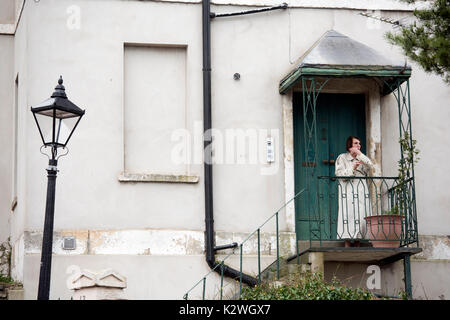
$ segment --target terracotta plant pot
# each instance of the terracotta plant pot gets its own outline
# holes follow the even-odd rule
[[[367,239],[372,240],[372,247],[387,247],[394,248],[400,246],[400,239],[402,234],[402,230],[403,216],[397,215],[379,215],[375,216],[371,216],[365,217],[367,229]]]

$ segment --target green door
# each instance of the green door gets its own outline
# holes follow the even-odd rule
[[[317,179],[321,176],[334,176],[335,167],[334,162],[339,154],[346,152],[345,145],[347,137],[351,135],[360,137],[362,144],[362,152],[365,153],[365,95],[347,94],[319,94],[316,103],[316,117],[315,121],[316,127],[315,133],[317,138],[317,145],[316,158],[314,155],[315,143],[313,134],[310,139],[308,132],[305,147],[304,131],[303,100],[302,93],[294,93],[293,103],[294,129],[295,191],[296,193],[306,187],[306,192],[296,199],[295,205],[296,211],[296,231],[298,240],[326,240],[335,240],[336,236],[338,207],[337,190],[336,182],[329,179]],[[307,131],[314,127],[309,124],[314,123],[312,115],[309,115]],[[305,152],[309,153],[309,162],[305,156]],[[317,161],[310,161],[314,157]]]

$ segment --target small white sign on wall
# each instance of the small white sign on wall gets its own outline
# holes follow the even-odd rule
[[[266,141],[267,153],[267,161],[268,163],[272,163],[275,161],[274,146],[274,141],[273,137],[267,137]]]

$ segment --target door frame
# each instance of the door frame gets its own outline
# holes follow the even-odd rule
[[[381,150],[381,97],[378,84],[372,79],[357,79],[335,78],[329,80],[320,92],[323,93],[340,93],[365,94],[366,141],[365,142],[367,154],[374,164],[375,168],[373,175],[382,175],[381,164],[382,157]],[[283,130],[283,147],[285,187],[285,201],[286,203],[295,196],[294,149],[293,107],[293,92],[301,92],[301,83],[282,96]],[[295,233],[295,201],[291,201],[286,208],[286,231]],[[320,77],[316,80],[320,81]]]

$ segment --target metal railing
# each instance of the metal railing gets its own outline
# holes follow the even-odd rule
[[[238,288],[234,288],[241,298],[243,266],[244,258],[253,252],[252,248],[246,251],[244,247],[247,243],[251,247],[256,246],[257,260],[256,277],[261,283],[261,276],[264,271],[262,265],[262,245],[270,254],[272,242],[276,244],[276,260],[268,264],[276,267],[276,278],[280,279],[280,245],[279,216],[281,211],[294,200],[296,201],[297,221],[304,215],[309,224],[309,242],[318,241],[321,247],[323,241],[331,241],[358,240],[370,242],[374,246],[408,246],[414,243],[418,244],[417,218],[414,194],[414,184],[411,178],[400,184],[398,177],[344,177],[318,176],[317,185],[309,189],[303,189],[287,202],[254,231],[247,236],[238,246],[239,250],[239,270],[241,275],[238,282]],[[237,255],[233,252],[226,256],[219,262],[190,289],[182,296],[186,301],[195,289],[200,289],[200,299],[206,299],[207,279],[213,274],[220,273],[220,279],[215,298],[223,299],[224,283],[223,268],[226,261]],[[271,221],[275,221],[275,232],[274,237],[266,234],[262,237],[262,228]],[[299,253],[298,240],[294,242],[298,259]],[[213,281],[218,282],[216,277]]]
[[[316,241],[368,240],[374,247],[381,246],[407,246],[418,241],[417,222],[413,178],[400,183],[398,177],[341,177],[319,176],[317,181],[316,190],[309,190],[308,200],[301,203],[297,203],[300,207],[300,215],[307,215],[309,223],[309,242]]]
[[[276,260],[272,261],[271,265],[275,264],[276,268],[276,276],[278,280],[280,277],[280,242],[279,219],[280,212],[293,201],[299,197],[306,190],[303,189],[281,207],[254,231],[247,236],[238,246],[239,250],[239,270],[240,274],[239,281],[239,299],[241,296],[242,288],[243,284],[242,283],[243,265],[245,249],[244,248],[245,244],[249,244],[251,248],[255,243],[251,243],[252,238],[256,237],[257,266],[256,277],[259,283],[261,282],[261,275],[263,271],[261,260],[262,260],[262,237],[265,237],[265,246],[270,255],[273,238],[276,246],[275,255],[276,253]],[[216,269],[220,267],[220,284],[218,289],[219,295],[214,296],[222,301],[224,294],[224,279],[223,270],[226,259],[230,261],[232,256],[237,256],[232,252],[226,256],[212,269],[206,274],[190,289],[184,294],[183,299],[187,300],[192,292],[196,289],[200,289],[202,301],[206,299],[207,279],[212,274],[217,272]],[[275,224],[275,231],[274,238],[270,235],[262,235],[262,230],[269,222],[274,220]],[[251,249],[245,254],[252,253]]]

